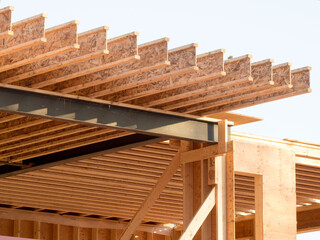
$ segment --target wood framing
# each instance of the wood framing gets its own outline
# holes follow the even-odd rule
[[[278,140],[231,132],[231,126],[253,122],[261,119],[225,112],[310,92],[310,66],[291,70],[291,63],[273,65],[272,58],[252,63],[250,54],[225,60],[224,48],[197,55],[197,44],[193,43],[169,50],[167,37],[138,45],[138,32],[133,32],[110,39],[106,36],[108,27],[104,26],[78,34],[78,20],[45,29],[46,14],[41,14],[12,24],[12,6],[0,10],[0,235],[25,238],[63,240],[137,239],[162,240],[192,239],[196,240],[271,239],[295,239],[296,233],[319,229],[320,223],[314,216],[319,215],[320,189],[320,145],[292,140]]]

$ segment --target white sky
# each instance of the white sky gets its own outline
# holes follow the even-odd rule
[[[194,42],[199,44],[197,51],[201,53],[222,48],[226,49],[226,58],[231,55],[235,57],[247,54],[253,54],[253,62],[273,57],[276,65],[285,62],[293,62],[292,69],[307,66],[313,67],[311,74],[311,83],[312,93],[236,111],[241,113],[263,118],[264,121],[234,128],[234,130],[272,137],[283,138],[288,138],[320,143],[320,85],[320,0],[204,0],[193,1],[189,0],[163,0],[159,1],[147,0],[126,0],[122,1],[98,0],[83,1],[69,0],[42,1],[38,0],[1,0],[0,8],[10,5],[15,7],[13,17],[15,21],[41,13],[48,13],[47,28],[56,25],[75,19],[80,21],[79,32],[105,25],[111,27],[107,34],[111,37],[134,31],[140,32],[139,43],[143,43],[164,37],[170,37],[169,47],[172,48]],[[299,237],[298,239],[320,239],[320,233],[316,236]]]

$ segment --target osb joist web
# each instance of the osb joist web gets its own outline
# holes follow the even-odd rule
[[[196,55],[197,44],[192,44],[168,50],[168,37],[138,45],[138,33],[134,32],[110,39],[106,38],[108,27],[102,27],[81,33],[77,32],[78,21],[73,21],[45,30],[45,13],[15,23],[11,23],[12,6],[0,10],[0,83],[25,87],[31,90],[37,89],[147,107],[198,116],[207,116],[211,114],[242,108],[310,92],[310,67],[291,70],[290,62],[274,66],[271,59],[251,63],[251,54],[226,60],[222,49]],[[109,155],[54,167],[0,180],[2,191],[1,200],[2,204],[77,213],[85,215],[91,214],[126,219],[131,218],[176,151],[164,143],[160,143]],[[4,163],[20,163],[25,160],[129,135],[129,132],[55,121],[48,119],[0,112],[0,160]],[[145,220],[146,221],[182,223],[182,181],[179,169]],[[236,180],[237,187],[236,200],[238,211],[246,211],[253,210],[251,180],[237,175]],[[244,190],[246,194],[244,198],[241,194]]]

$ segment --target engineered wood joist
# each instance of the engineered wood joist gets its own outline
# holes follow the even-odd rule
[[[53,57],[50,57],[46,59],[14,69],[5,73],[0,74],[3,83],[8,83],[12,84],[24,79],[27,79],[39,75],[75,64],[87,61],[91,59],[96,58],[108,53],[107,46],[107,34],[108,26],[103,26],[98,28],[85,32],[78,34],[78,43],[79,47],[77,51],[72,51],[63,53]]]
[[[14,9],[14,7],[10,6],[5,8],[0,9],[0,23],[1,21],[0,30],[0,39],[2,39],[13,35],[11,19],[12,17],[12,12]]]
[[[107,95],[111,93],[117,92],[144,84],[144,78],[148,77],[148,79],[152,78],[152,74],[163,71],[161,69],[170,67],[173,64],[172,61],[168,61],[168,47],[167,47],[169,39],[167,38],[162,38],[154,41],[139,45],[138,49],[140,60],[133,63],[124,67],[120,74],[114,73],[111,75],[104,77],[107,79],[94,87],[88,86],[89,88],[77,91],[77,94],[97,98]]]
[[[181,103],[197,97],[205,97],[205,95],[223,88],[237,84],[252,81],[251,72],[251,65],[250,61],[251,57],[249,54],[245,56],[226,61],[224,61],[224,67],[225,75],[219,78],[209,79],[209,81],[206,81],[189,85],[181,88],[175,89],[167,93],[165,93],[161,96],[162,100],[150,102],[146,106],[154,106],[155,102],[159,108],[167,110],[173,110],[180,107]]]
[[[156,78],[154,83],[147,84],[143,86],[134,88],[127,91],[122,92],[117,101],[132,103],[138,105],[144,105],[147,98],[149,102],[156,96],[164,94],[164,92],[172,90],[198,82],[202,82],[208,80],[217,78],[221,76],[225,75],[224,69],[223,58],[223,54],[225,50],[221,49],[197,56],[196,60],[197,66],[196,71],[192,71],[182,72],[178,74],[169,74],[162,76]],[[171,56],[169,51],[169,60]]]
[[[12,24],[12,30],[15,34],[4,39],[0,43],[0,57],[19,51],[23,49],[28,48],[46,42],[45,33],[45,18],[47,17],[44,13],[36,16],[28,18]],[[32,28],[32,31],[27,30]]]
[[[283,70],[279,73],[272,68],[272,60],[264,60],[266,61],[259,62],[252,64],[252,73],[253,81],[250,83],[245,83],[238,86],[229,88],[212,97],[206,102],[206,98],[201,100],[203,104],[199,104],[197,105],[191,102],[191,106],[179,110],[182,112],[204,115],[204,111],[206,116],[209,112],[215,112],[210,109],[218,108],[225,105],[230,105],[233,103],[253,97],[257,97],[263,95],[269,94],[281,90],[285,89],[289,87],[285,80],[291,81],[290,67],[286,65],[282,66],[282,65],[276,68],[277,69]]]
[[[139,59],[137,48],[137,34],[136,32],[124,35],[113,40],[112,39],[108,41],[108,52],[110,53],[99,57],[75,64],[69,66],[65,68],[60,69],[38,76],[31,78],[28,85],[33,88],[40,88],[55,91],[61,91],[65,93],[70,92],[67,90],[61,90],[67,88],[71,85],[68,80],[73,81],[72,86],[76,85],[76,82],[80,80],[79,78],[85,75],[89,75],[92,82],[92,77],[90,74],[101,71],[107,69],[116,67],[118,65],[124,64]]]
[[[142,96],[147,95],[160,88],[161,85],[165,86],[164,82],[168,82],[169,78],[173,82],[175,78],[183,74],[197,70],[197,65],[195,56],[197,44],[190,44],[178,48],[169,50],[168,54],[168,58],[170,65],[164,68],[147,72],[144,74],[139,76],[139,79],[135,80],[134,77],[131,81],[130,84],[125,86],[115,87],[114,91],[109,91],[105,90],[93,94],[93,97],[101,97],[105,99],[110,99],[114,101],[127,102],[134,97]]]
[[[49,58],[53,56],[79,48],[77,36],[77,27],[78,21],[73,21],[68,23],[48,29],[45,32],[46,42],[35,46],[0,57],[0,71],[3,72],[25,65],[38,61]]]
[[[304,68],[292,70],[291,75],[291,84],[287,84],[285,80],[281,82],[286,84],[284,87],[279,87],[278,91],[272,92],[268,92],[261,95],[255,95],[254,93],[248,96],[248,98],[246,99],[216,107],[216,108],[201,112],[201,115],[206,115],[211,114],[216,112],[220,112],[234,110],[255,105],[272,101],[290,97],[302,94],[311,92],[310,85],[310,73],[311,67],[306,67]],[[198,113],[193,113],[196,114]]]

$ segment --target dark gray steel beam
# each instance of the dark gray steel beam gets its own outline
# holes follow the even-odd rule
[[[46,91],[14,86],[6,84],[0,84],[0,111],[53,119],[59,121],[65,121],[94,126],[111,128],[139,133],[161,137],[176,138],[195,141],[208,142],[217,142],[217,132],[215,129],[218,123],[208,120],[198,119],[191,116],[141,108],[141,107],[124,104],[118,104],[106,101],[55,93]]]

